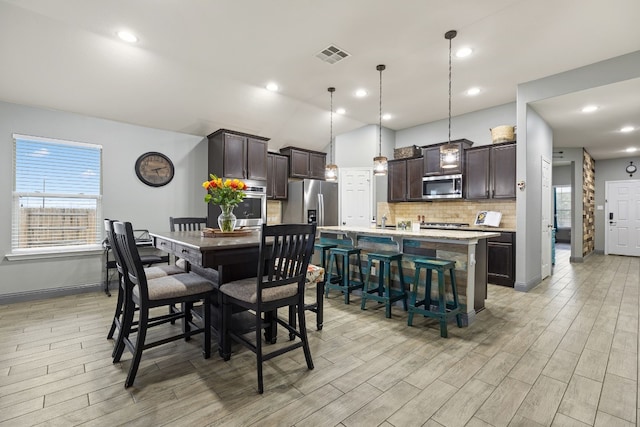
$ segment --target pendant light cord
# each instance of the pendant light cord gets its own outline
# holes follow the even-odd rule
[[[384,65],[377,67],[379,71],[380,78],[379,79],[379,156],[381,156],[381,150],[382,130],[382,123],[381,125],[382,119],[382,72],[385,68],[384,69]]]
[[[335,91],[334,87],[329,89],[330,95],[330,146],[331,156],[330,161],[332,165],[333,163],[333,129],[332,131],[333,123],[333,92]]]
[[[452,104],[452,62],[451,58],[452,44],[452,38],[449,38],[449,76],[448,95],[449,99],[448,106],[448,139],[449,145],[451,142],[451,126]]]

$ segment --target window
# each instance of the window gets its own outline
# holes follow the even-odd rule
[[[102,146],[96,145],[28,136],[14,134],[14,172],[12,238],[12,253],[22,253],[92,249],[101,243],[102,218],[101,207],[101,160]]]
[[[555,186],[555,204],[556,224],[556,228],[571,228],[571,213],[572,209],[571,194],[571,186]]]

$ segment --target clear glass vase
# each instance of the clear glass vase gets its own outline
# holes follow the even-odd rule
[[[230,232],[234,230],[236,223],[237,219],[233,212],[233,206],[227,205],[220,205],[221,213],[218,217],[218,223],[219,227],[222,232]]]

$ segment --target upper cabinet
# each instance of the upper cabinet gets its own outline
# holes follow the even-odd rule
[[[511,199],[516,197],[516,143],[507,143],[473,148],[466,151],[465,168],[464,178],[466,199]]]
[[[461,174],[464,170],[464,150],[472,146],[473,142],[465,139],[458,139],[460,140],[451,141],[451,145],[457,147],[459,155],[458,156],[459,161],[452,167],[446,168],[441,168],[440,157],[440,148],[447,143],[438,144],[430,146],[423,147],[424,169],[424,176],[448,175],[453,174]]]
[[[267,183],[267,199],[284,200],[288,198],[288,176],[289,160],[286,156],[274,153],[267,153],[267,174],[268,178]]]
[[[325,176],[326,153],[292,147],[287,147],[280,149],[280,154],[281,153],[289,157],[289,176],[292,178],[307,178],[324,180]]]
[[[267,138],[224,129],[220,129],[208,136],[209,146],[209,172],[221,177],[266,181],[267,177]]]
[[[423,161],[422,157],[408,159],[392,160],[388,162],[388,202],[417,201],[422,201],[422,189]]]

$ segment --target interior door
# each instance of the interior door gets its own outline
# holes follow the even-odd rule
[[[551,274],[551,230],[553,226],[552,221],[552,206],[551,165],[549,159],[542,157],[541,180],[541,279],[544,279]]]
[[[640,181],[636,180],[630,181],[607,181],[605,193],[606,205],[605,227],[606,233],[606,246],[605,253],[632,256],[640,256]]]
[[[348,170],[340,169],[341,197],[341,211],[342,225],[361,227],[369,227],[372,216],[372,207],[371,170],[367,169],[350,169]]]

